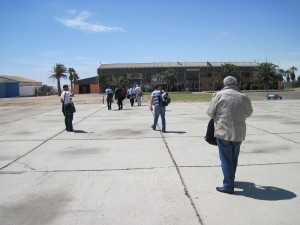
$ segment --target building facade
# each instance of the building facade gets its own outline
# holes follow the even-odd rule
[[[75,94],[82,94],[95,93],[99,93],[98,76],[94,76],[96,77],[92,77],[84,79],[76,80],[74,84],[74,90]]]
[[[222,85],[221,83],[215,83],[213,76],[222,68],[222,64],[230,63],[228,62],[171,62],[169,63],[134,63],[102,64],[97,68],[97,72],[99,79],[102,77],[106,80],[114,80],[127,79],[129,83],[133,85],[136,84],[142,85],[146,89],[152,89],[155,84],[160,83],[164,84],[164,82],[159,80],[157,75],[169,69],[173,69],[176,71],[177,81],[173,88],[174,91],[181,91],[185,90],[194,91],[207,91],[220,89]],[[251,77],[255,68],[260,65],[256,62],[234,62],[236,63],[229,62],[238,67],[242,76],[241,84],[245,84],[250,83]]]
[[[42,82],[37,81],[18,76],[14,76],[0,75],[0,98],[20,97],[24,97],[35,96],[38,89],[42,86]]]

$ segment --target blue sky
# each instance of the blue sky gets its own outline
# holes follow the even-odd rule
[[[44,82],[44,84],[56,86],[56,82],[48,78],[55,63],[61,63],[76,70],[80,78],[85,78],[98,75],[96,70],[100,63],[171,62],[237,62],[248,61],[271,62],[285,69],[295,66],[300,70],[300,0],[213,0],[209,1],[195,0],[71,0],[0,0],[0,75],[17,75]]]

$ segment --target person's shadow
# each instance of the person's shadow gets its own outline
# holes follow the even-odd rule
[[[87,132],[83,130],[75,130],[72,132],[77,133],[94,133],[92,132]]]
[[[170,133],[181,134],[185,134],[187,132],[183,131],[167,131],[164,133]]]
[[[239,195],[255,199],[261,200],[272,201],[285,200],[294,198],[298,195],[290,191],[276,187],[270,186],[262,186],[249,182],[236,181],[235,184],[235,188],[239,189],[243,189],[241,190],[235,190],[235,195]]]

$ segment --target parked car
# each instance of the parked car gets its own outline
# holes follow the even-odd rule
[[[268,100],[282,100],[282,96],[281,96],[278,94],[267,94],[267,96],[266,96]]]

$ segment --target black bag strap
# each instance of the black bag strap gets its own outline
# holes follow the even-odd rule
[[[63,104],[65,105],[65,102],[66,92],[65,90],[64,96],[64,100]]]

